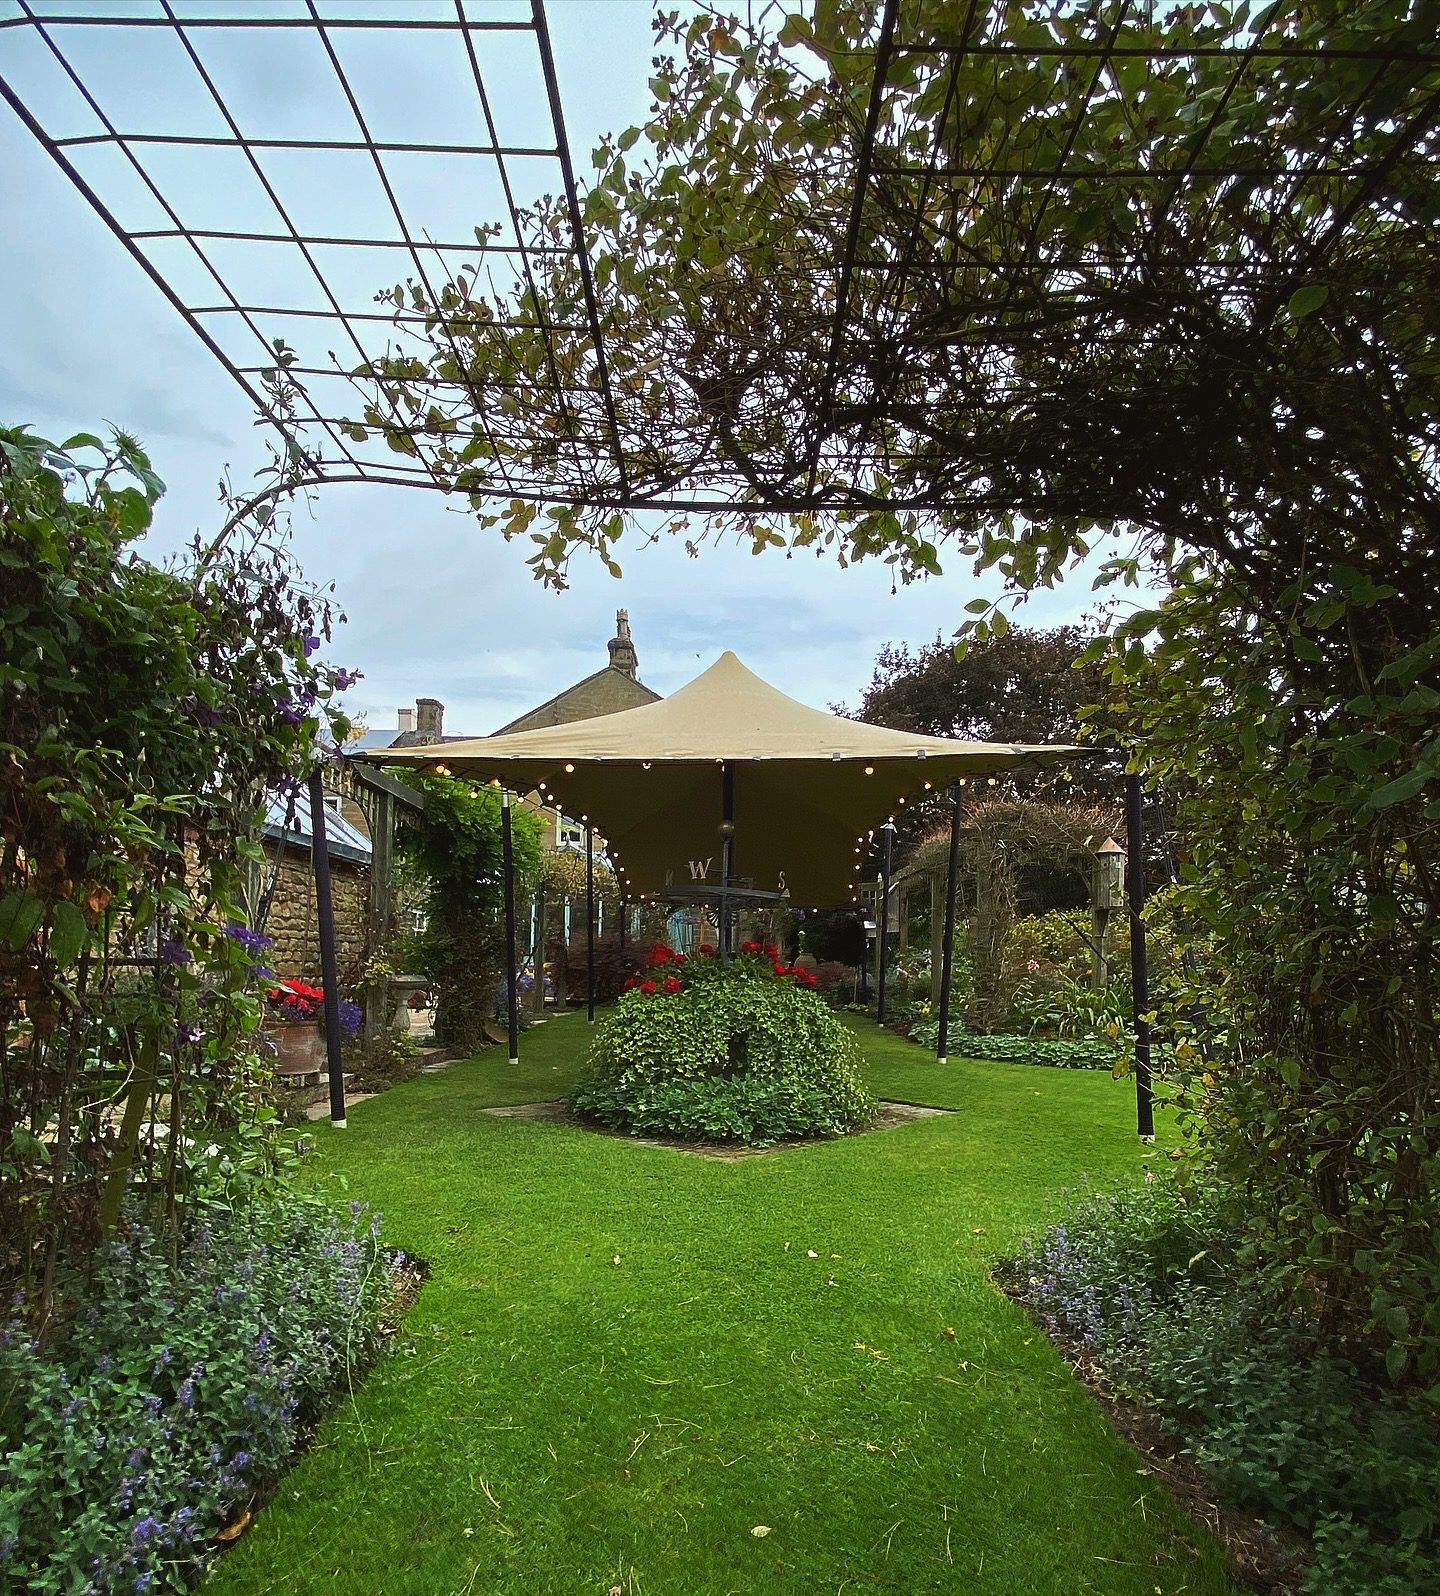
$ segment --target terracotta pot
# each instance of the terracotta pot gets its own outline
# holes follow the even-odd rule
[[[317,1079],[327,1065],[325,1039],[315,1020],[299,1021],[267,1021],[264,1029],[277,1048],[275,1068],[278,1075],[296,1082],[312,1076]]]

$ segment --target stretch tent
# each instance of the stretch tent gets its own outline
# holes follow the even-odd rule
[[[756,676],[729,650],[704,672],[666,699],[626,711],[519,733],[386,751],[371,756],[385,763],[437,767],[540,797],[572,818],[585,820],[606,838],[629,897],[661,893],[668,887],[720,884],[727,778],[733,803],[734,843],[732,878],[766,892],[786,892],[797,908],[849,904],[861,871],[865,832],[929,791],[1090,752],[1066,745],[1014,745],[918,736],[849,720],[803,705]]]

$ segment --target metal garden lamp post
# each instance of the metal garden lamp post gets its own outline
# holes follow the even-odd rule
[[[1109,985],[1109,967],[1105,949],[1105,937],[1110,918],[1114,911],[1124,906],[1127,851],[1111,836],[1106,836],[1095,851],[1092,885],[1092,989],[1103,992]]]

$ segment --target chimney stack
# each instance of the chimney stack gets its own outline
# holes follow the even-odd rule
[[[416,719],[415,729],[420,741],[426,743],[438,743],[442,737],[444,705],[436,698],[422,697],[417,699],[415,715]]]
[[[413,733],[415,729],[415,710],[409,707],[398,709],[398,729],[401,734]]]
[[[608,643],[610,667],[619,671],[633,679],[638,681],[638,656],[631,636],[628,612],[622,609],[617,612],[617,635]]]

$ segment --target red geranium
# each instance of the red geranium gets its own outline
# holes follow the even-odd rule
[[[680,992],[682,988],[682,983],[677,977],[667,977],[663,984],[663,990],[668,994],[674,994]]]
[[[772,967],[775,974],[783,977],[789,973],[786,966],[777,959],[774,962]]]
[[[780,951],[778,945],[774,944],[766,944],[763,948],[763,952],[765,956],[773,960],[778,960],[780,957]]]
[[[657,983],[653,980],[646,980],[640,984],[639,989],[644,995],[653,995],[657,990]]]
[[[716,945],[709,943],[704,943],[699,946],[698,951],[701,955],[708,956],[715,956],[717,952]]]
[[[623,990],[627,991],[631,991],[637,988],[640,984],[637,976],[632,975],[623,982]]]
[[[666,944],[656,943],[650,950],[647,963],[653,968],[661,967],[673,960],[675,956],[670,948]]]
[[[673,956],[672,962],[677,965],[682,966],[688,963],[688,959],[687,955],[681,952],[676,952]]]
[[[742,944],[740,951],[744,954],[755,954],[761,952],[761,943],[754,941],[747,941]]]

